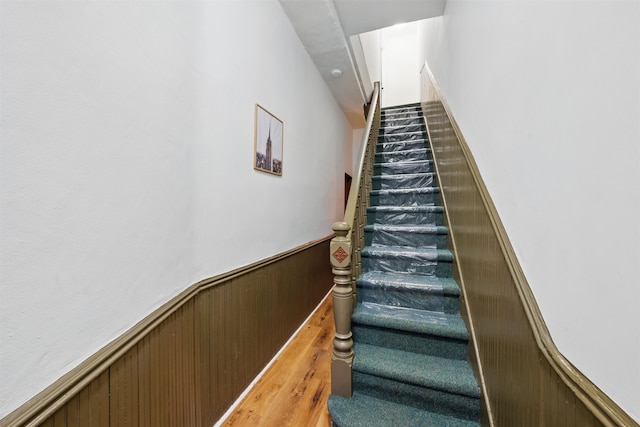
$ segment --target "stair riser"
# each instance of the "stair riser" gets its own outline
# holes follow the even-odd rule
[[[406,133],[419,132],[425,132],[424,124],[414,124],[412,125],[400,126],[384,127],[379,129],[379,135],[386,135]]]
[[[389,153],[393,152],[424,148],[429,148],[426,140],[420,139],[415,140],[406,142],[384,142],[376,144],[376,153]]]
[[[435,185],[435,177],[433,173],[426,174],[403,174],[399,176],[391,176],[387,175],[383,176],[374,176],[372,180],[372,186],[373,190],[388,189],[417,188],[433,186]]]
[[[390,163],[382,163],[374,164],[374,175],[378,176],[404,174],[428,173],[433,171],[433,165],[432,161],[427,161],[425,162]]]
[[[370,197],[370,206],[409,206],[434,205],[439,204],[439,192],[419,193],[403,193],[399,194],[395,193],[386,193],[380,194],[371,192]]]
[[[424,160],[431,160],[431,155],[430,150],[422,148],[424,149],[402,151],[387,153],[379,153],[375,155],[375,163],[407,162],[409,161]]]
[[[424,233],[399,231],[375,230],[365,229],[365,246],[376,245],[418,247],[435,247],[439,249],[447,249],[447,234]]]
[[[427,136],[426,131],[420,131],[418,132],[413,132],[405,134],[383,134],[379,135],[378,139],[378,143],[400,142],[404,142],[418,140],[426,140]]]
[[[367,220],[368,224],[381,223],[392,225],[442,225],[444,222],[444,214],[441,212],[370,212],[367,213]]]
[[[418,333],[361,324],[354,321],[352,328],[353,340],[358,343],[374,345],[399,350],[439,357],[461,360],[466,360],[468,353],[468,341],[433,335],[421,334]]]
[[[371,302],[377,304],[440,312],[455,314],[459,313],[459,300],[458,296],[438,294],[431,291],[415,289],[407,290],[386,289],[382,287],[372,287],[361,285],[357,285],[357,292],[358,302]]]
[[[424,410],[471,421],[478,421],[480,414],[480,399],[414,385],[407,384],[357,371],[354,366],[353,381],[354,391],[377,398],[415,407]]]

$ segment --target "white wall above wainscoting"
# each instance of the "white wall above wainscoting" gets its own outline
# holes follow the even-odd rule
[[[562,354],[636,420],[640,422],[640,249],[640,24],[640,1],[586,2],[506,2],[448,0],[444,16],[420,22],[421,58],[428,63],[468,143],[554,340]]]
[[[352,166],[342,154],[351,147],[352,130],[277,1],[46,2],[2,2],[2,124],[0,256],[0,419],[191,284],[208,277],[260,260],[329,234],[332,223],[343,216],[343,172]],[[253,170],[254,103],[260,103],[284,122],[284,153],[282,178]]]

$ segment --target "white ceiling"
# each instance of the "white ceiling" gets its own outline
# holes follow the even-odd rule
[[[365,88],[370,87],[370,82],[361,82],[355,59],[354,49],[361,49],[360,45],[352,46],[349,42],[350,36],[383,28],[400,23],[419,20],[442,15],[446,0],[279,0],[300,38],[344,113],[354,127],[364,127],[363,105],[370,95]],[[330,74],[332,69],[340,69],[344,73],[337,79]]]
[[[387,27],[397,24],[415,21],[442,15],[445,7],[445,0],[333,0],[345,32],[349,36]]]

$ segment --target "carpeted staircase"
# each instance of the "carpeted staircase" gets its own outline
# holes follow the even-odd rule
[[[353,396],[350,400],[333,394],[329,399],[329,409],[334,425],[341,427],[364,426],[478,426],[480,415],[480,390],[467,360],[468,348],[468,332],[459,312],[460,289],[452,276],[453,255],[447,248],[447,228],[443,226],[444,210],[440,203],[440,198],[423,120],[419,105],[382,109],[381,122],[367,224],[365,231],[365,247],[362,252],[363,274],[357,279],[358,303],[352,317],[352,327],[355,356],[353,367]]]

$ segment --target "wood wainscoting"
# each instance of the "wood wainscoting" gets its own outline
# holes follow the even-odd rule
[[[219,419],[285,343],[333,286],[333,278],[327,256],[331,235],[275,256],[195,284],[176,297],[18,409],[0,421],[0,426],[92,426],[161,426],[210,427]]]
[[[509,426],[585,427],[606,426],[632,427],[638,424],[569,362],[556,348],[545,325],[538,307],[469,149],[426,63],[421,72],[422,86],[421,99],[450,228],[451,241],[456,254],[458,272],[475,353],[471,355],[479,375],[487,410],[482,419],[482,425]]]

